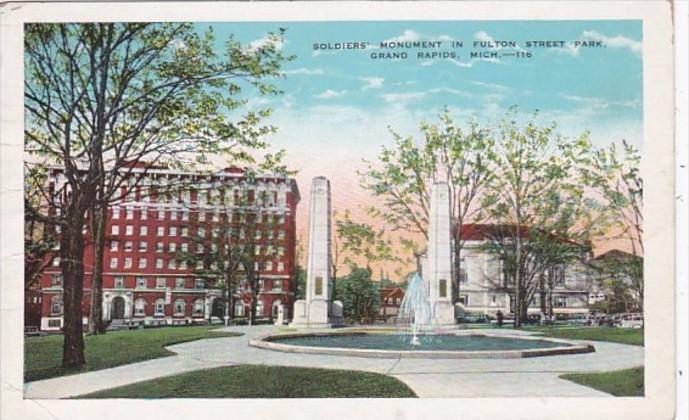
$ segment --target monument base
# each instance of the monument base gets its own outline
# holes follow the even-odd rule
[[[440,326],[453,326],[456,324],[455,315],[455,307],[451,302],[447,301],[439,301],[434,304],[433,308],[434,312],[434,316],[433,321],[435,325]]]
[[[328,315],[329,311],[327,300],[313,300],[307,306],[307,301],[303,300],[297,300],[294,305],[294,316],[292,322],[288,325],[293,328],[314,328],[323,329],[330,328],[334,325],[340,325],[336,319],[334,323]]]

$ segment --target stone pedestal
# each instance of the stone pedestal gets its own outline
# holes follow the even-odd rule
[[[278,307],[277,315],[276,319],[274,323],[276,325],[283,325],[284,323],[284,305],[280,304]]]
[[[332,325],[331,312],[332,280],[330,276],[331,257],[330,252],[331,242],[331,214],[330,185],[328,180],[324,177],[315,177],[312,182],[310,193],[310,204],[309,239],[306,290],[306,299],[296,301],[293,322],[289,325],[300,328],[326,328]]]
[[[455,311],[452,302],[452,252],[451,229],[451,215],[449,189],[447,183],[434,183],[431,192],[431,202],[428,235],[428,252],[423,269],[423,278],[427,283],[432,314],[432,321],[434,325],[455,325]]]

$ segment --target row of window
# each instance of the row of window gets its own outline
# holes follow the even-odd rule
[[[188,205],[192,203],[197,203],[200,207],[209,203],[223,203],[229,206],[234,204],[243,202],[254,203],[257,197],[264,206],[274,206],[277,204],[284,205],[288,198],[289,190],[280,195],[277,189],[250,189],[242,191],[238,188],[229,187],[225,188],[218,184],[205,190],[198,191],[185,189],[181,191],[176,191],[166,188],[158,191],[155,185],[163,185],[161,184],[151,184],[146,192],[146,188],[122,187],[121,192],[123,200],[136,200],[137,195],[142,202],[147,203],[153,201],[160,203],[182,203]],[[229,193],[231,188],[232,194]]]
[[[185,237],[189,237],[189,228],[185,226],[178,227],[176,226],[169,226],[166,233],[165,226],[158,226],[156,229],[156,236],[161,237],[167,236],[172,237],[180,236]],[[232,229],[228,229],[227,236],[237,235],[241,239],[246,238],[246,231],[239,228],[237,232],[233,232]],[[125,225],[124,236],[134,236],[134,225]],[[139,236],[148,236],[148,226],[142,224],[139,228]],[[115,236],[120,235],[120,225],[111,225],[111,235]],[[275,232],[272,229],[265,232],[265,239],[272,240],[276,238]],[[206,238],[206,229],[203,227],[198,227],[196,233],[198,237]],[[280,229],[277,233],[277,240],[284,240],[286,236],[286,232]],[[221,234],[219,228],[213,228],[210,232],[215,239]],[[261,230],[256,230],[254,234],[255,239],[261,239],[264,235]]]
[[[186,261],[183,260],[179,261],[175,259],[168,259],[166,264],[164,258],[155,258],[155,269],[186,270],[189,268]],[[123,264],[120,268],[120,259],[117,257],[111,257],[109,267],[112,269],[119,269],[117,268],[129,269],[133,268],[133,264],[134,258],[130,257],[126,257],[122,258]],[[273,261],[266,261],[262,270],[270,271],[285,272],[285,267],[284,262],[279,261],[275,265]],[[148,259],[145,257],[138,257],[137,269],[144,269],[148,268]],[[200,270],[204,268],[204,261],[198,259],[195,269]],[[219,265],[215,262],[212,262],[206,267],[212,270],[217,270]],[[257,260],[254,264],[254,269],[259,270],[261,269]]]
[[[155,277],[155,288],[163,289],[168,287],[168,278],[164,277]],[[149,288],[149,278],[140,276],[141,277],[136,277],[136,288]],[[114,279],[114,288],[125,288],[125,280],[123,276],[116,276]],[[175,280],[175,289],[182,289],[186,288],[186,279],[182,277],[177,277]],[[194,289],[203,289],[205,286],[205,280],[198,278],[194,280]]]
[[[280,257],[285,254],[285,248],[281,246],[277,247],[270,245],[264,248],[260,245],[255,245],[255,254],[260,256],[262,250],[264,255],[273,255],[275,254]],[[123,241],[123,250],[126,252],[132,252],[134,249],[134,241]],[[115,240],[110,241],[110,252],[118,252],[121,241]],[[145,241],[138,241],[138,252],[147,252],[148,248],[148,243]],[[155,251],[159,253],[165,252],[165,242],[156,242],[156,246]],[[168,243],[167,251],[172,253],[177,252],[177,243],[173,242]],[[179,243],[179,250],[183,252],[189,252],[189,244],[185,242]],[[196,253],[203,253],[205,250],[205,246],[201,243],[196,243]],[[210,243],[210,250],[217,253],[218,243]]]
[[[186,311],[186,302],[182,299],[176,299],[173,305],[173,316],[184,316]],[[134,306],[134,316],[145,316],[145,308],[147,304],[144,298],[135,299]],[[199,317],[204,315],[204,303],[203,299],[198,299],[193,302],[192,311],[192,316]],[[154,316],[165,316],[165,299],[157,299],[154,304]]]
[[[160,209],[154,211],[157,216],[157,220],[162,221],[168,220],[173,221],[179,220],[187,222],[190,218],[190,210]],[[136,213],[134,207],[126,207],[124,211],[124,220],[135,220],[137,213],[139,220],[148,220],[149,216],[149,212],[147,208],[143,207]],[[285,221],[285,214],[264,214],[260,215],[260,219],[255,221],[267,225],[283,225]],[[215,222],[219,222],[221,213],[220,211],[202,211],[194,212],[196,215],[195,220],[200,222],[209,220]],[[121,219],[122,212],[119,206],[114,206],[112,210],[111,218],[117,220]],[[241,223],[246,220],[244,214],[236,213],[231,213],[234,222]],[[224,215],[230,215],[226,211]]]

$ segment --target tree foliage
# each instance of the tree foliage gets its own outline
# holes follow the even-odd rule
[[[350,322],[366,323],[374,320],[378,313],[379,303],[379,293],[375,283],[371,279],[371,271],[365,268],[352,267],[352,271],[346,276],[340,278],[336,284],[338,298],[343,304],[343,316]]]
[[[249,112],[240,117],[231,118],[243,103],[247,88],[252,87],[260,94],[275,94],[279,91],[266,80],[280,75],[280,67],[285,58],[278,47],[281,33],[270,34],[267,43],[255,48],[243,45],[232,37],[227,38],[222,53],[217,51],[211,29],[201,33],[190,23],[66,23],[62,24],[26,24],[25,29],[25,150],[31,156],[29,165],[56,165],[61,173],[57,183],[44,190],[40,201],[43,208],[57,209],[53,217],[45,219],[60,227],[60,261],[64,282],[64,339],[63,363],[66,367],[84,364],[81,311],[84,270],[82,259],[84,250],[82,232],[87,222],[87,211],[111,199],[116,200],[124,181],[137,180],[134,169],[138,163],[180,168],[207,163],[210,153],[231,160],[253,161],[252,151],[266,147],[264,136],[274,129],[261,123],[270,111]]]

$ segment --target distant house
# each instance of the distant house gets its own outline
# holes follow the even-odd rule
[[[379,320],[386,322],[392,322],[397,317],[405,292],[403,288],[397,287],[392,288],[383,288],[379,289],[380,302],[379,313]]]
[[[592,259],[590,265],[595,269],[597,276],[597,281],[593,282],[591,293],[589,297],[589,303],[603,305],[607,311],[620,312],[641,311],[643,307],[641,303],[643,299],[643,257],[639,256],[617,249],[612,249]]]

